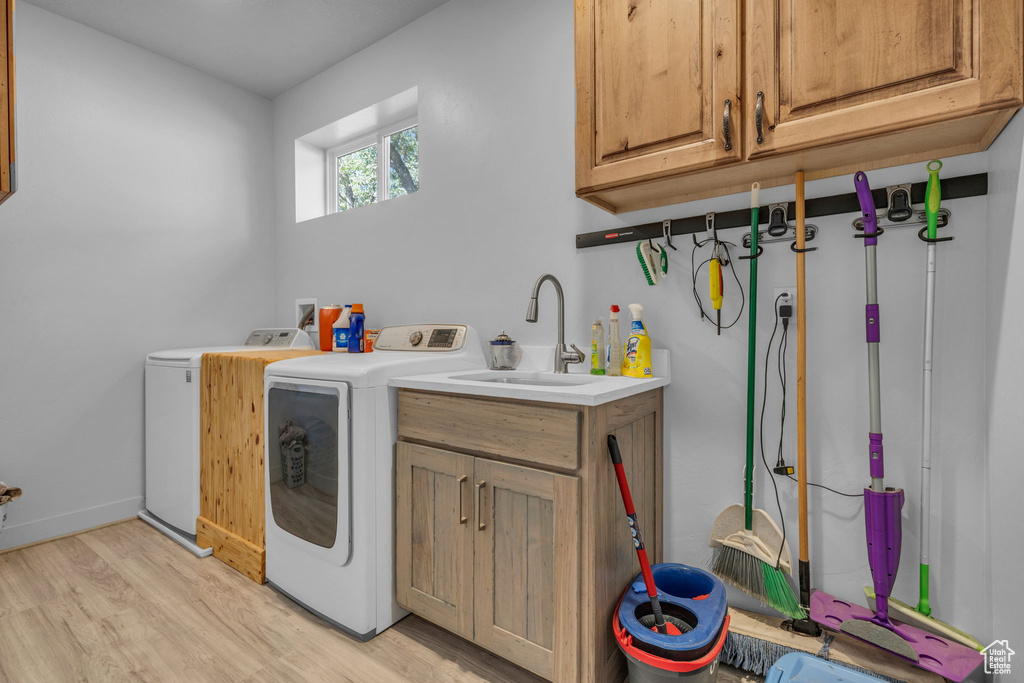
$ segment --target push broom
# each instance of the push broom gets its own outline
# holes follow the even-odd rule
[[[796,254],[797,304],[797,456],[799,531],[799,563],[798,568],[799,604],[804,611],[808,611],[811,593],[810,584],[808,510],[807,451],[806,370],[806,293],[805,270],[805,179],[803,170],[796,173],[796,233],[795,250]],[[806,615],[802,618],[795,618],[787,624],[794,632],[816,637],[821,633],[820,627]]]
[[[709,545],[714,549],[711,572],[756,598],[765,604],[794,619],[802,619],[806,616],[785,576],[793,573],[789,549],[779,528],[767,512],[753,508],[754,433],[756,349],[757,265],[758,248],[759,198],[759,183],[753,183],[751,198],[751,223],[749,299],[746,456],[744,484],[744,504],[730,506],[719,515],[714,524]]]
[[[825,628],[841,631],[904,658],[918,667],[959,683],[983,661],[980,653],[958,643],[891,620],[889,613],[889,597],[898,572],[902,540],[901,513],[904,502],[904,490],[885,487],[881,419],[879,347],[880,339],[880,312],[877,294],[876,248],[879,233],[874,202],[866,174],[858,171],[854,176],[856,189],[864,220],[864,233],[866,284],[866,304],[865,314],[868,355],[870,487],[864,490],[864,511],[869,565],[872,575],[876,599],[874,612],[818,591],[811,596],[811,618]]]
[[[931,616],[929,548],[931,505],[930,475],[931,469],[931,416],[936,264],[937,224],[941,199],[940,183],[938,173],[942,166],[942,161],[934,160],[927,164],[929,176],[925,197],[927,225],[927,253],[925,321],[923,376],[923,402],[921,473],[921,524],[919,580],[919,601],[916,608],[893,598],[888,599],[890,610],[896,619],[978,650],[982,649],[982,644],[969,634]],[[875,592],[869,587],[865,587],[869,606],[875,605]]]

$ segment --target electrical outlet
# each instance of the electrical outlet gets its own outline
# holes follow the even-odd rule
[[[312,327],[306,329],[312,334],[318,332],[318,326],[319,310],[317,298],[297,298],[295,301],[295,327],[300,327],[302,321],[304,309],[308,309],[311,304],[314,308],[314,312]]]
[[[775,287],[774,292],[773,301],[775,301],[776,312],[781,305],[789,305],[793,307],[793,317],[795,317],[796,307],[796,286],[788,286],[786,287]]]

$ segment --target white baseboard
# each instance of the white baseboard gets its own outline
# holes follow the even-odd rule
[[[141,496],[52,517],[11,526],[5,526],[0,534],[0,550],[16,547],[92,528],[104,524],[135,516],[143,507],[144,497]],[[16,506],[18,501],[14,501],[8,505]]]

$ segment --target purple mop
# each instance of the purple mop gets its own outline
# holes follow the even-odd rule
[[[888,616],[888,600],[898,572],[901,549],[901,512],[904,502],[903,489],[884,488],[884,472],[879,381],[879,306],[877,300],[876,248],[878,231],[874,203],[866,175],[858,171],[854,177],[859,201],[863,213],[867,296],[866,317],[869,369],[870,428],[869,441],[871,485],[864,492],[866,533],[869,565],[872,573],[876,602],[875,613],[817,590],[811,597],[811,618],[825,628],[841,631],[906,659],[921,668],[957,682],[967,677],[984,659],[979,652],[956,642],[892,620]]]

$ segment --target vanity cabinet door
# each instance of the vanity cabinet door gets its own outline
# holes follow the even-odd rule
[[[472,491],[474,457],[402,442],[397,443],[396,527],[397,536],[396,557],[397,593],[400,606],[468,639],[473,639],[473,502]]]
[[[553,681],[575,681],[577,677],[579,524],[578,511],[578,478],[478,458],[475,462],[473,488],[478,515],[474,528],[475,575],[474,579],[475,641],[501,656]]]

